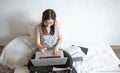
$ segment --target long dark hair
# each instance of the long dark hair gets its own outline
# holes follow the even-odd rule
[[[43,33],[44,34],[46,35],[47,34],[47,30],[44,28],[47,26],[44,25],[44,21],[49,19],[53,19],[54,20],[54,24],[50,27],[51,29],[50,33],[48,34],[54,35],[55,29],[55,27],[56,15],[55,11],[51,9],[48,9],[44,11],[42,15],[42,24],[41,25]]]

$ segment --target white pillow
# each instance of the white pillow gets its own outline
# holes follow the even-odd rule
[[[35,25],[31,25],[29,26],[28,27],[28,31],[30,36],[34,41],[35,39],[35,33],[34,28],[35,30]]]
[[[13,40],[7,45],[5,46],[0,57],[1,59],[1,63],[3,66],[7,66],[11,68],[14,68],[23,66],[27,64],[28,64],[28,62],[30,59],[33,53],[32,49],[27,45],[26,44],[25,42],[24,44],[24,40],[30,37],[28,36],[21,36],[19,37],[18,37]]]
[[[30,41],[34,44],[32,45],[35,45],[35,31],[34,30],[36,25],[29,25],[28,28],[28,33],[30,37]]]

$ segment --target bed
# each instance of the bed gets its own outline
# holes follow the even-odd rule
[[[115,54],[112,49],[109,45],[104,43],[105,44],[97,43],[75,43],[69,42],[65,42],[62,44],[62,48],[66,49],[71,45],[75,45],[84,47],[88,48],[88,52],[87,55],[81,56],[85,59],[82,61],[74,61],[73,65],[75,68],[77,72],[78,73],[120,73],[120,69],[118,65],[120,64],[120,61]],[[0,64],[3,64],[1,65],[6,66],[12,68],[12,69],[15,68],[15,69],[14,73],[29,73],[29,72],[26,66],[31,57],[35,52],[35,47],[36,49],[34,42],[34,40],[29,36],[20,36],[16,38],[9,43],[5,46],[2,53],[0,57]]]

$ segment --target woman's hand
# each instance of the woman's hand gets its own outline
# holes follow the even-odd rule
[[[44,47],[45,48],[43,48],[39,50],[43,53],[48,49]]]
[[[54,56],[60,56],[60,51],[58,49],[54,49],[53,52]]]

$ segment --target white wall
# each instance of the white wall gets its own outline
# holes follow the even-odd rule
[[[63,30],[63,36],[65,41],[77,42],[84,43],[88,42],[92,43],[97,42],[103,43],[107,43],[111,45],[120,45],[120,22],[120,0],[0,0],[0,45],[5,45],[13,39],[18,36],[25,35],[28,33],[28,30],[26,26],[31,25],[37,23],[41,20],[41,15],[44,10],[50,8],[55,10],[57,14],[57,19],[61,22]]]

